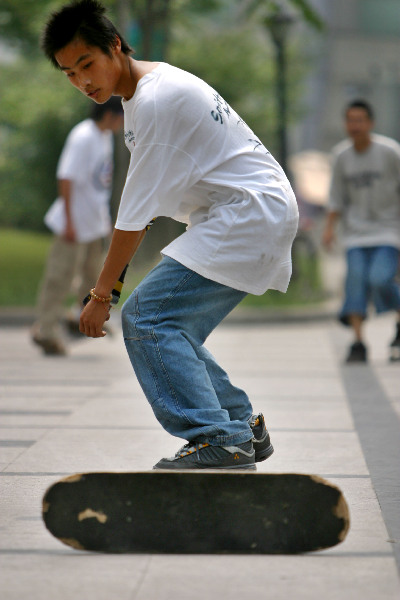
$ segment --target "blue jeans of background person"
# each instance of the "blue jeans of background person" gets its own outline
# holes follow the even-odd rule
[[[368,303],[373,303],[378,314],[392,310],[400,310],[400,288],[394,280],[399,266],[399,250],[390,246],[377,246],[373,247],[350,248],[347,252],[347,271],[345,287],[345,301],[339,318],[344,324],[348,324],[348,316],[354,314],[366,318]]]
[[[122,310],[122,321],[125,344],[136,375],[157,419],[166,430],[173,435],[187,440],[214,445],[237,445],[253,438],[248,421],[252,414],[252,406],[245,392],[231,384],[227,375],[203,345],[207,337],[223,318],[245,297],[245,293],[204,278],[171,258],[165,257],[144,279],[125,303]]]

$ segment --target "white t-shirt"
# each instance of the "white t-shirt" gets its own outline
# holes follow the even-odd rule
[[[270,288],[286,291],[291,276],[291,245],[297,229],[298,212],[294,194],[282,169],[249,128],[215,90],[193,75],[161,62],[153,71],[140,79],[134,95],[129,101],[123,101],[125,116],[125,139],[132,156],[116,222],[116,229],[132,231],[143,229],[153,217],[167,216],[188,224],[187,231],[163,249],[163,253],[205,277],[231,287],[254,294],[261,294]]]
[[[92,119],[86,119],[74,127],[69,134],[60,157],[57,169],[57,179],[67,179],[72,181],[71,203],[71,212],[78,242],[89,242],[108,235],[111,230],[111,222],[109,204],[111,189],[113,166],[113,136],[111,131],[101,131]],[[57,198],[45,215],[45,223],[53,232],[59,235],[65,231],[65,213],[64,202],[63,198]]]
[[[345,140],[334,148],[334,162],[329,203],[329,210],[340,212],[343,232],[343,241],[346,248],[388,245],[400,248],[400,146],[396,141],[381,135],[371,134],[372,142],[365,152],[357,152],[351,140]]]

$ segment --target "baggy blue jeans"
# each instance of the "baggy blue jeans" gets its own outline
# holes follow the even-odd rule
[[[122,307],[122,324],[125,343],[129,357],[143,391],[157,419],[166,431],[179,438],[219,446],[241,444],[253,438],[248,422],[252,414],[252,406],[245,392],[231,384],[228,376],[203,345],[207,337],[226,315],[245,297],[245,293],[204,278],[171,258],[165,257],[143,280]]]
[[[347,251],[347,271],[345,287],[345,300],[340,315],[340,320],[347,325],[349,315],[356,314],[366,318],[369,300],[373,303],[377,314],[393,310],[400,310],[400,290],[395,278],[399,265],[399,258],[400,254],[397,248],[389,246],[368,247],[352,248]]]

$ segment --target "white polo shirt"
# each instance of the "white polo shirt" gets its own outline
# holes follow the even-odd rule
[[[113,171],[113,136],[111,130],[102,131],[92,119],[85,119],[72,129],[67,138],[58,163],[57,172],[57,179],[66,179],[72,181],[71,200],[71,214],[78,242],[89,242],[109,235],[111,230],[111,221],[109,205]],[[66,218],[63,198],[58,198],[52,205],[45,216],[45,223],[54,233],[61,235],[65,230]]]

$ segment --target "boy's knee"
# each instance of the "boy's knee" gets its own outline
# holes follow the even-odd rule
[[[121,311],[121,320],[124,336],[126,331],[130,328],[137,318],[137,301],[134,295],[134,291],[131,296],[126,300],[122,306]]]
[[[387,277],[384,273],[377,272],[371,274],[369,280],[369,286],[372,291],[381,291],[386,289],[391,283],[391,278]]]
[[[130,297],[124,303],[121,310],[121,320],[123,333],[125,338],[139,339],[151,336],[153,327],[152,317],[139,309],[139,295],[137,290],[134,290]]]
[[[123,330],[126,323],[128,318],[128,313],[127,304],[125,301],[121,308],[121,320]]]
[[[352,259],[347,262],[347,276],[353,280],[362,281],[366,279],[367,273],[364,265],[361,261]]]

